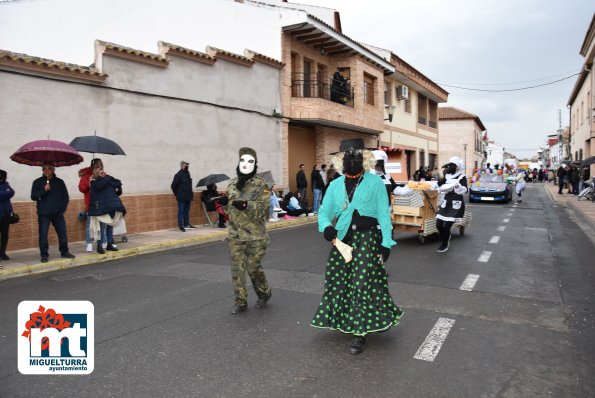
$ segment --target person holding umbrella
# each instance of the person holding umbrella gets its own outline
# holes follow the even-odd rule
[[[50,223],[53,225],[58,236],[60,253],[62,258],[73,259],[76,257],[68,251],[67,230],[64,214],[67,208],[69,200],[69,195],[64,181],[55,175],[55,166],[49,162],[42,165],[43,176],[33,181],[31,195],[31,199],[36,202],[39,228],[39,245],[42,263],[48,262],[49,255],[49,251],[48,235]]]
[[[180,163],[180,170],[175,175],[171,185],[171,188],[175,196],[178,203],[178,225],[180,231],[184,232],[188,229],[195,229],[197,228],[190,224],[189,217],[190,205],[193,198],[192,179],[188,170],[189,168],[189,162],[182,160]]]
[[[9,236],[9,217],[13,211],[10,199],[14,196],[15,192],[7,181],[7,172],[3,170],[0,170],[0,260],[9,260],[9,258],[6,254],[6,252]],[[2,267],[0,264],[0,270]]]

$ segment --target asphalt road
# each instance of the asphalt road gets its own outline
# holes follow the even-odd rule
[[[271,232],[271,243],[264,264],[274,294],[266,310],[254,310],[255,295],[250,291],[250,310],[236,317],[229,314],[233,302],[226,242],[214,243],[52,273],[0,282],[0,397],[69,397],[90,396],[113,397],[396,397],[595,397],[595,283],[592,241],[573,220],[577,216],[553,204],[540,184],[529,184],[523,205],[474,204],[469,207],[474,219],[462,238],[455,231],[449,252],[437,254],[435,238],[423,245],[413,235],[397,234],[398,243],[387,264],[394,301],[406,311],[398,328],[369,337],[367,350],[359,356],[348,355],[349,336],[308,326],[319,302],[329,247],[313,225]],[[95,306],[95,370],[90,376],[22,376],[17,369],[17,305],[22,300],[90,300]],[[437,338],[428,335],[440,319],[448,325]],[[470,273],[478,276],[475,286],[459,289]],[[426,354],[422,348],[427,342],[435,344]]]

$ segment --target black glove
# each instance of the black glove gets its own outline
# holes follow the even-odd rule
[[[381,245],[380,245],[378,250],[378,254],[379,254],[382,256],[383,262],[386,262],[388,259],[390,255],[391,249],[385,247]]]
[[[325,239],[330,242],[336,238],[337,234],[337,230],[332,226],[328,226],[324,229],[323,234]]]
[[[244,200],[234,200],[232,203],[233,206],[239,210],[245,210],[247,207],[248,202]]]

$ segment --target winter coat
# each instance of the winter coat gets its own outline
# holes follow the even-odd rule
[[[50,190],[46,192],[44,188],[48,179],[44,176],[43,176],[33,181],[31,195],[31,199],[37,203],[37,212],[38,216],[52,216],[64,214],[69,202],[69,195],[65,184],[63,180],[55,176],[49,181],[50,186]]]
[[[80,178],[78,188],[80,192],[84,194],[85,206],[86,213],[89,211],[90,195],[90,179],[93,173],[93,168],[88,167],[80,170],[78,174]]]
[[[90,205],[88,214],[91,216],[99,216],[111,213],[115,211],[119,211],[125,214],[126,210],[121,201],[116,190],[121,190],[122,185],[121,181],[108,175],[104,177],[100,177],[91,182]]]
[[[247,241],[264,240],[268,242],[269,238],[266,232],[266,222],[268,215],[270,203],[270,191],[262,178],[254,176],[246,181],[244,188],[240,191],[236,186],[237,178],[231,180],[228,186],[228,196],[229,202],[225,209],[227,214],[229,214],[228,235],[230,240],[243,241]],[[232,203],[236,200],[247,201],[247,207],[243,210],[238,210]]]
[[[304,171],[301,170],[297,173],[296,178],[297,188],[300,189],[302,189],[307,188],[308,184],[307,179],[305,175]]]
[[[0,183],[0,220],[7,216],[11,214],[13,210],[10,199],[14,196],[15,192],[9,184],[9,183],[5,181]]]
[[[171,185],[171,188],[178,202],[188,202],[193,200],[192,179],[188,170],[182,170],[182,169],[175,174],[175,175]]]
[[[321,172],[317,170],[313,170],[311,174],[312,188],[312,190],[316,189],[323,190],[325,187],[324,181],[320,173]]]

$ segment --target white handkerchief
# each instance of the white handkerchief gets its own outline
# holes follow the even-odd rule
[[[340,240],[339,239],[335,239],[335,241],[334,245],[344,258],[346,262],[350,262],[352,259],[352,252],[353,248],[350,246],[344,243]]]

